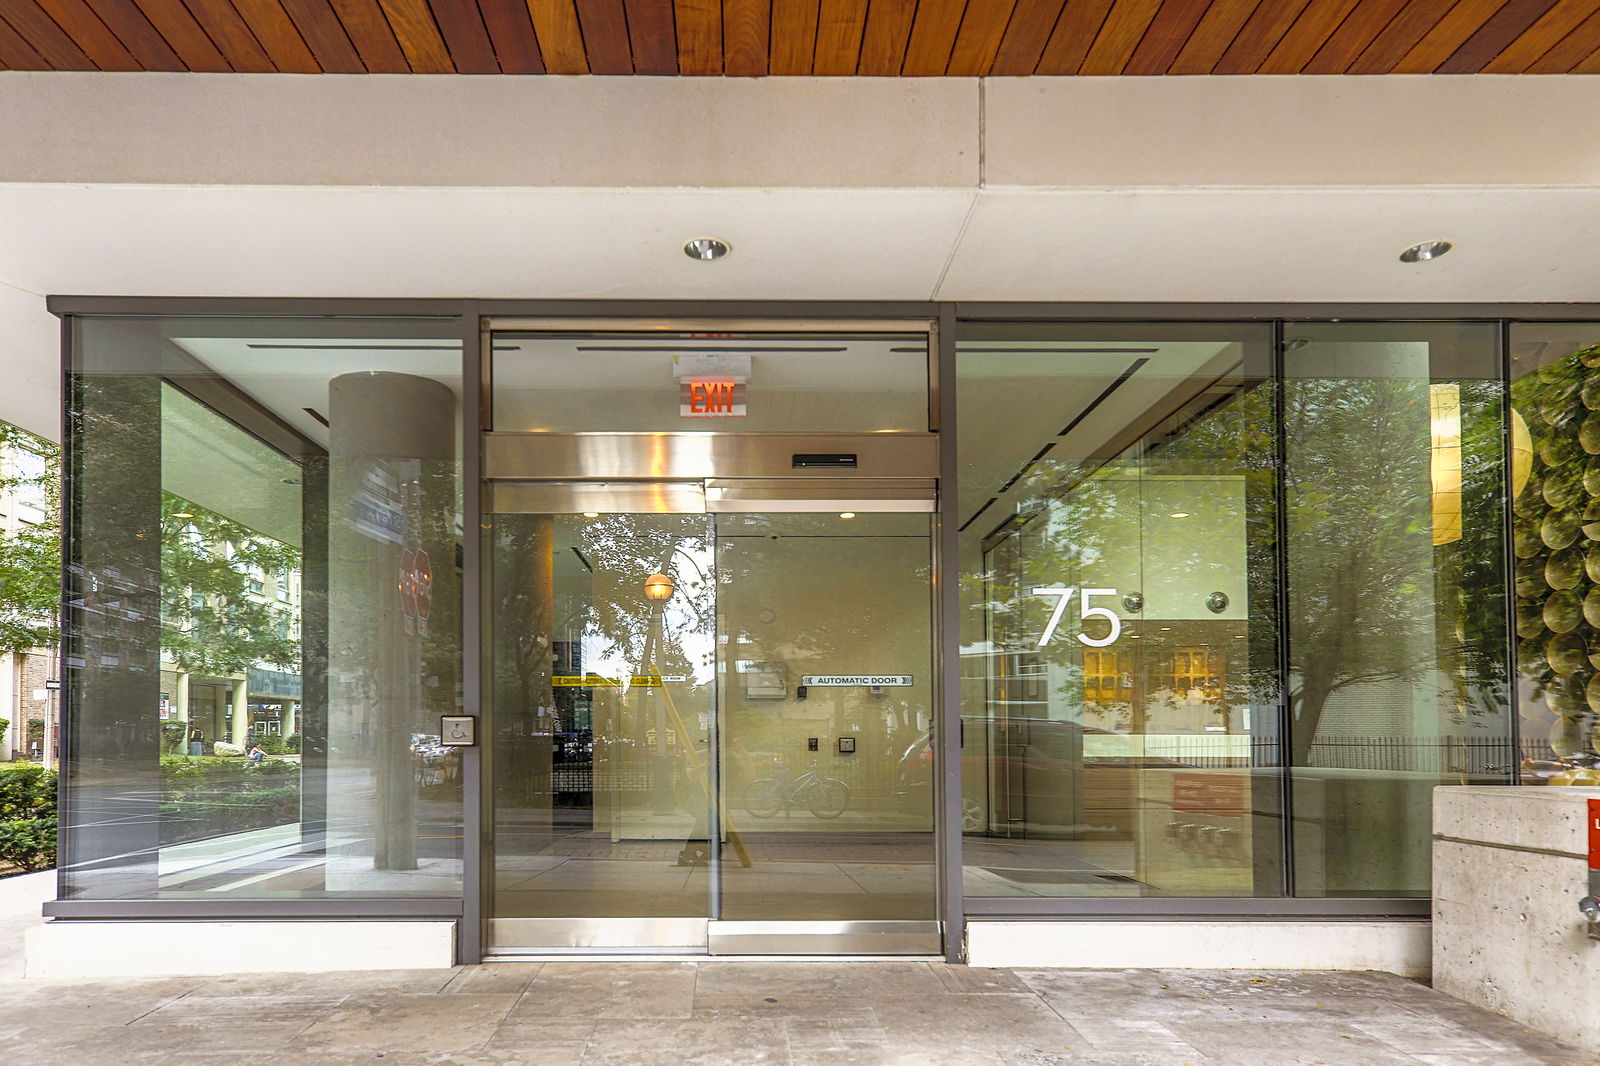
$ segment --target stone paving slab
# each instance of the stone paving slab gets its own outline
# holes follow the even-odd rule
[[[1298,971],[1070,970],[978,970],[926,962],[720,962],[504,963],[447,970],[76,981],[0,980],[0,1062],[44,1066],[709,1066],[959,1066],[1002,1063],[1018,1066],[1600,1066],[1600,1059],[1393,974]]]

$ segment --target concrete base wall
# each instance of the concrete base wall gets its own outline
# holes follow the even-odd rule
[[[1386,971],[1415,978],[1429,973],[1429,933],[1426,921],[1360,921],[1316,922],[1262,921],[979,921],[967,924],[968,962],[977,967],[1334,969]]]
[[[1450,787],[1436,789],[1434,800],[1434,904],[1433,921],[1434,987],[1443,993],[1505,1015],[1566,1042],[1600,1052],[1600,941],[1589,940],[1577,903],[1587,892],[1586,800],[1600,797],[1600,789],[1542,786],[1496,787]]]
[[[150,921],[55,921],[28,929],[25,942],[25,975],[29,978],[200,975],[246,972],[308,972],[317,971],[448,968],[455,963],[455,923],[450,921]]]

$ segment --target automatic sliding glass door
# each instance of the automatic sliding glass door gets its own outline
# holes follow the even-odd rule
[[[493,775],[495,822],[494,944],[499,949],[936,952],[932,797],[931,555],[926,513],[588,514],[494,514],[491,558]]]

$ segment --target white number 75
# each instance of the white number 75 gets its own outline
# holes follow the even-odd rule
[[[1036,587],[1031,590],[1034,595],[1057,597],[1057,602],[1037,646],[1042,648],[1049,644],[1075,591],[1079,592],[1081,621],[1093,617],[1101,617],[1108,620],[1110,627],[1108,635],[1100,639],[1092,638],[1081,632],[1077,634],[1077,639],[1088,647],[1105,647],[1115,642],[1120,636],[1122,626],[1119,616],[1108,608],[1096,607],[1091,604],[1091,597],[1116,595],[1117,589],[1085,588],[1078,590],[1073,587]]]

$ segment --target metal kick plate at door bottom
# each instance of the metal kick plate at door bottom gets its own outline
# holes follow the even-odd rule
[[[707,923],[709,952],[713,955],[756,954],[763,955],[938,955],[942,950],[940,922],[890,921],[711,921]]]

